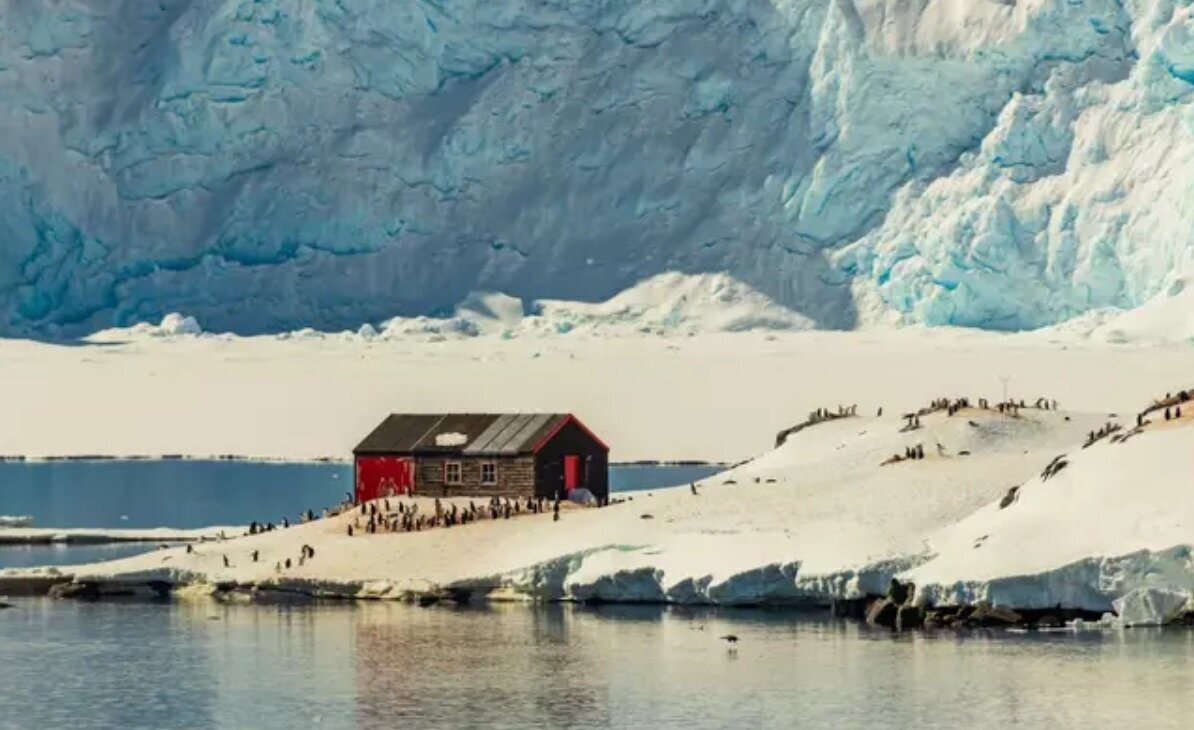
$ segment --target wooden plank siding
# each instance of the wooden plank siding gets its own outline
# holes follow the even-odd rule
[[[501,497],[527,497],[535,495],[535,458],[531,455],[509,457],[461,456],[416,456],[416,494],[432,497],[440,496]],[[445,465],[450,462],[461,464],[461,485],[445,485]],[[481,484],[481,465],[486,462],[495,463],[497,482],[494,486]]]
[[[598,498],[605,498],[609,495],[608,472],[608,453],[574,422],[566,425],[543,446],[537,455],[537,472],[535,481],[538,488],[537,495],[553,500],[558,495],[564,499],[564,458],[570,455],[579,456],[581,465],[580,486],[589,490]]]

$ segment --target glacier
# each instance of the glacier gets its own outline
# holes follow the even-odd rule
[[[1039,328],[1098,308],[1138,306],[1164,291],[1176,273],[1192,271],[1194,21],[1189,0],[656,0],[508,0],[11,0],[0,12],[0,335],[68,337],[184,312],[211,329],[247,333],[356,326],[393,317],[449,313],[473,291],[503,292],[518,298],[602,301],[661,274],[727,274],[824,329],[892,322],[1008,329]]]

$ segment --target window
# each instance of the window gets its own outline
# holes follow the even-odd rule
[[[481,472],[481,484],[486,485],[497,485],[497,466],[495,462],[482,462],[480,466]]]
[[[444,483],[450,485],[458,485],[462,484],[462,470],[460,462],[446,462],[444,468]]]

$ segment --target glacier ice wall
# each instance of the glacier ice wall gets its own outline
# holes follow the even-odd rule
[[[0,14],[0,334],[64,335],[186,311],[210,328],[254,332],[302,326],[339,327],[390,316],[445,311],[476,289],[531,297],[600,300],[660,272],[726,272],[825,327],[888,319],[1010,328],[1042,325],[1093,307],[1135,305],[1160,290],[1168,273],[1189,261],[1194,41],[1188,2],[1144,0],[507,0],[9,0]]]

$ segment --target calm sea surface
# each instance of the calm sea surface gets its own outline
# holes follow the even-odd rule
[[[517,605],[467,609],[370,603],[291,606],[222,605],[206,601],[131,604],[58,602],[29,599],[0,614],[0,729],[17,728],[685,728],[941,728],[945,729],[1187,727],[1194,708],[1194,634],[1182,631],[1029,635],[1002,634],[894,636],[850,623],[788,612],[700,612],[628,607],[595,609]],[[742,639],[734,653],[716,638],[729,632]]]
[[[351,464],[289,464],[171,460],[155,461],[0,462],[0,515],[32,515],[36,526],[53,527],[128,528],[164,527],[187,528],[215,525],[242,525],[254,520],[280,522],[284,516],[295,522],[304,509],[318,511],[343,499],[352,482]],[[0,568],[74,564],[124,557],[156,548],[151,544],[128,545],[0,547]],[[611,468],[611,490],[621,492],[641,491],[687,483],[717,473],[719,467],[695,466],[618,466]]]
[[[36,526],[145,528],[162,526],[182,528],[281,520],[284,515],[293,521],[306,508],[316,511],[341,501],[352,487],[352,466],[343,464],[277,464],[271,463],[168,460],[154,461],[0,462],[0,515],[26,515],[34,517]],[[612,491],[639,491],[687,483],[717,472],[719,467],[695,466],[614,466],[610,474]]]

